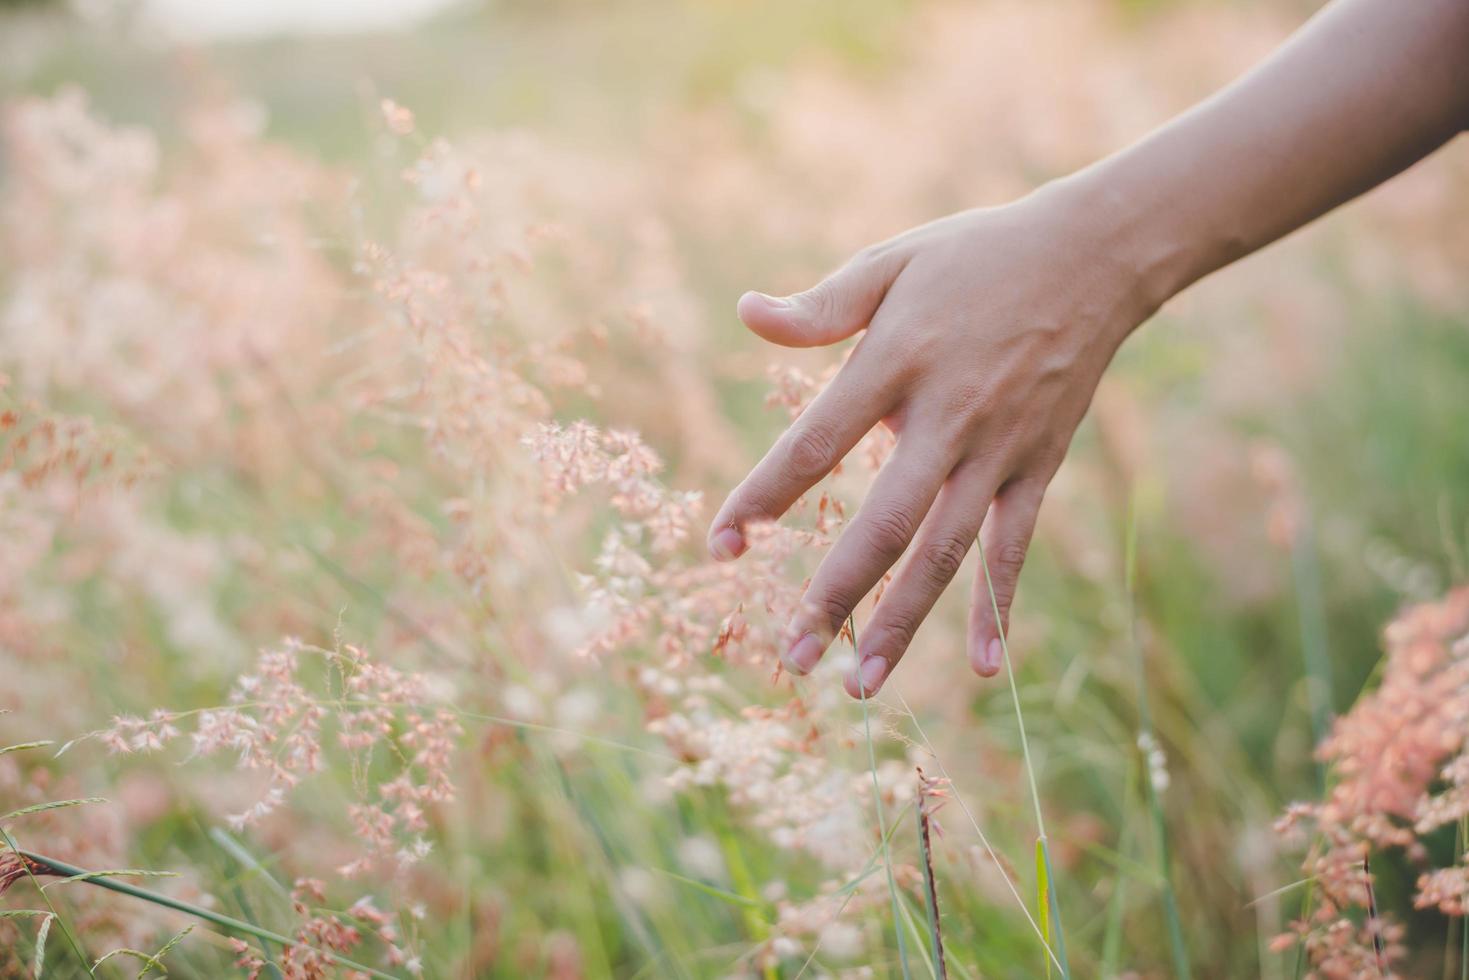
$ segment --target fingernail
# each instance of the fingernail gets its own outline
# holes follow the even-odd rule
[[[715,559],[721,561],[730,561],[737,557],[744,550],[744,542],[743,537],[739,530],[732,526],[722,528],[709,538],[709,550]]]
[[[814,669],[821,657],[824,649],[819,639],[813,633],[805,632],[789,648],[785,657],[788,668],[794,673],[801,675],[807,675]]]
[[[869,695],[876,693],[882,684],[888,669],[888,662],[883,658],[876,655],[870,655],[861,662],[859,674],[865,693]]]
[[[992,638],[986,646],[980,663],[981,671],[988,676],[998,673],[1002,662],[1003,648],[999,638]]]
[[[764,302],[773,308],[782,309],[792,306],[790,300],[784,297],[775,297],[759,292],[754,293]]]

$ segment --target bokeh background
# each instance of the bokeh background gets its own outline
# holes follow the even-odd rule
[[[962,651],[965,588],[952,589],[871,711],[838,692],[837,663],[798,686],[774,669],[777,622],[885,450],[880,434],[800,509],[757,561],[713,571],[701,559],[702,523],[840,358],[840,351],[776,351],[744,332],[732,313],[740,291],[803,289],[861,246],[956,209],[1005,202],[1135,139],[1258,61],[1312,13],[1315,4],[1152,0],[810,0],[194,3],[0,4],[0,202],[0,744],[54,743],[0,754],[0,814],[57,800],[104,799],[0,820],[19,846],[91,869],[155,869],[179,876],[137,882],[398,976],[898,976],[938,974],[924,871],[933,877],[949,976],[1042,976],[1034,820],[1014,709],[1023,707],[1071,971],[1078,975],[1295,978],[1314,968],[1299,944],[1274,941],[1314,905],[1305,845],[1274,829],[1288,803],[1319,798],[1333,776],[1312,749],[1383,672],[1383,629],[1404,606],[1435,600],[1464,578],[1469,526],[1469,153],[1456,144],[1371,195],[1179,296],[1123,347],[1048,497],[1011,624],[1017,690],[970,675]],[[191,919],[90,885],[17,882],[0,904],[56,914],[40,954],[35,919],[0,919],[0,971],[70,977],[119,946],[155,953]],[[1406,976],[1460,976],[1462,920],[1413,904],[1419,872],[1465,860],[1452,828],[1371,855],[1375,903],[1395,921],[1396,969]],[[170,974],[329,975],[346,968],[251,936],[243,951],[199,927],[166,953]],[[946,796],[926,854],[914,824]],[[1434,716],[1446,753],[1463,744],[1450,715]],[[122,955],[94,969],[116,977],[145,965]],[[953,783],[921,790],[914,768]]]

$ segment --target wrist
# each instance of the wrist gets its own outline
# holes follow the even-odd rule
[[[1172,297],[1229,260],[1219,256],[1225,249],[1214,247],[1202,230],[1208,226],[1188,208],[1170,202],[1163,188],[1130,173],[1125,161],[1113,157],[1044,186],[1038,193],[1053,195],[1084,229],[1096,259],[1109,265],[1109,272],[1124,288],[1128,322],[1118,343]]]

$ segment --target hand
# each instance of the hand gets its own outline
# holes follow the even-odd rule
[[[707,541],[714,558],[731,561],[745,550],[748,523],[777,519],[807,490],[830,472],[870,428],[883,421],[899,438],[860,509],[817,570],[789,627],[785,664],[797,675],[811,672],[853,608],[907,551],[907,556],[860,634],[857,664],[844,681],[852,697],[876,692],[912,642],[915,633],[981,533],[1001,620],[997,626],[983,568],[976,575],[968,629],[968,658],[977,673],[992,677],[1001,666],[1001,638],[1043,495],[1090,403],[1100,376],[1123,338],[1157,307],[1106,226],[1105,210],[1058,183],[1006,207],[961,213],[868,248],[814,288],[782,299],[749,292],[739,300],[738,315],[760,337],[792,348],[833,344],[866,329],[846,364],[722,505]]]

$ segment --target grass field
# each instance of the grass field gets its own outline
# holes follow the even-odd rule
[[[1221,3],[644,0],[617,5],[564,1],[469,7],[391,34],[172,44],[33,4],[0,9],[0,826],[0,975],[571,977],[1464,977],[1469,627],[1463,584],[1469,547],[1469,155],[1457,144],[1352,206],[1178,297],[1123,347],[1047,499],[1007,638],[1012,673],[977,679],[963,657],[964,589],[951,589],[878,699],[854,703],[840,690],[841,656],[803,680],[777,671],[776,634],[845,513],[853,513],[890,441],[878,432],[736,567],[707,562],[701,538],[711,511],[839,362],[839,351],[778,351],[745,332],[732,313],[741,290],[800,290],[866,243],[954,209],[1011,199],[1137,137],[1250,65],[1297,26],[1310,8]]]

